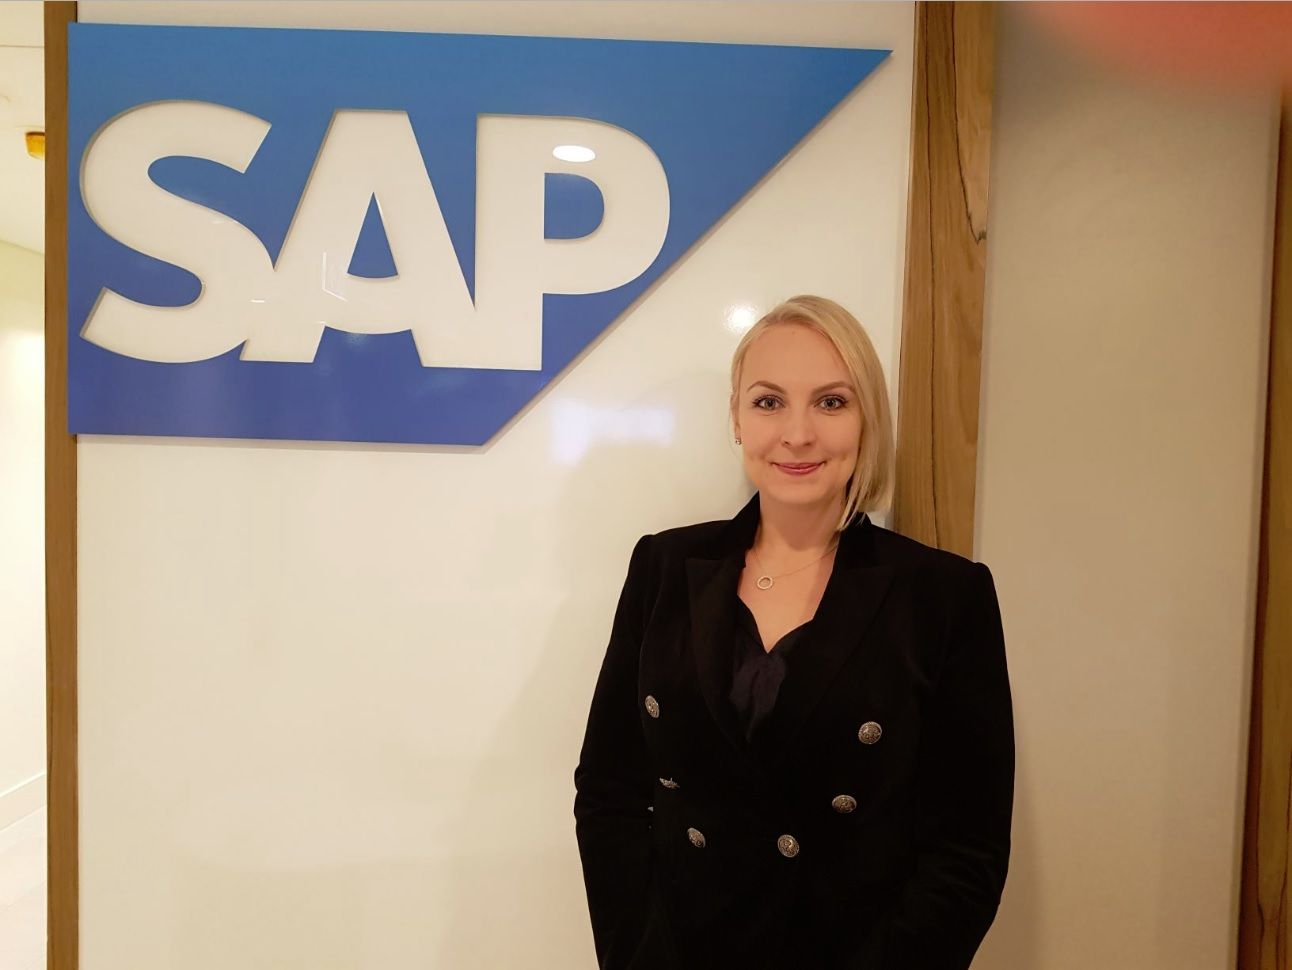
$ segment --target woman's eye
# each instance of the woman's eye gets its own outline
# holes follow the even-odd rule
[[[831,395],[822,399],[821,403],[826,411],[837,411],[847,406],[847,399],[837,395]],[[779,399],[774,396],[769,395],[753,400],[754,409],[772,410],[780,404]]]

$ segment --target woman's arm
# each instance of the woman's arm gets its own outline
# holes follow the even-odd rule
[[[1015,754],[1011,697],[1000,613],[993,580],[987,566],[975,563],[959,618],[952,622],[947,656],[922,732],[924,738],[916,790],[916,869],[897,898],[866,939],[853,964],[854,970],[966,970],[995,916],[1006,877],[1010,847]]]
[[[649,902],[651,822],[652,789],[650,763],[640,720],[638,690],[639,655],[647,608],[650,536],[641,537],[634,548],[614,619],[609,642],[594,693],[579,761],[574,777],[576,792],[574,815],[598,963],[603,970],[626,967],[643,934]]]

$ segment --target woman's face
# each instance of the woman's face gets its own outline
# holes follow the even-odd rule
[[[862,420],[857,394],[842,360],[829,339],[808,326],[790,323],[770,326],[748,346],[742,368],[733,417],[737,436],[741,438],[745,472],[765,500],[797,505],[839,505],[857,460]]]

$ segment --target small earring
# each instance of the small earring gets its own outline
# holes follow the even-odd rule
[[[741,438],[737,435],[734,440],[737,445],[741,444]]]

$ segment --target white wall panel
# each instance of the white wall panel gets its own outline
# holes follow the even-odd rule
[[[81,936],[83,970],[283,970],[405,966],[565,968],[595,964],[572,825],[573,769],[595,678],[633,540],[643,532],[735,513],[748,492],[725,417],[726,370],[743,314],[803,290],[835,297],[862,317],[895,382],[909,138],[912,18],[910,4],[435,3],[159,4],[82,2],[82,21],[363,27],[894,48],[894,55],[591,348],[484,449],[81,437],[79,445]]]

